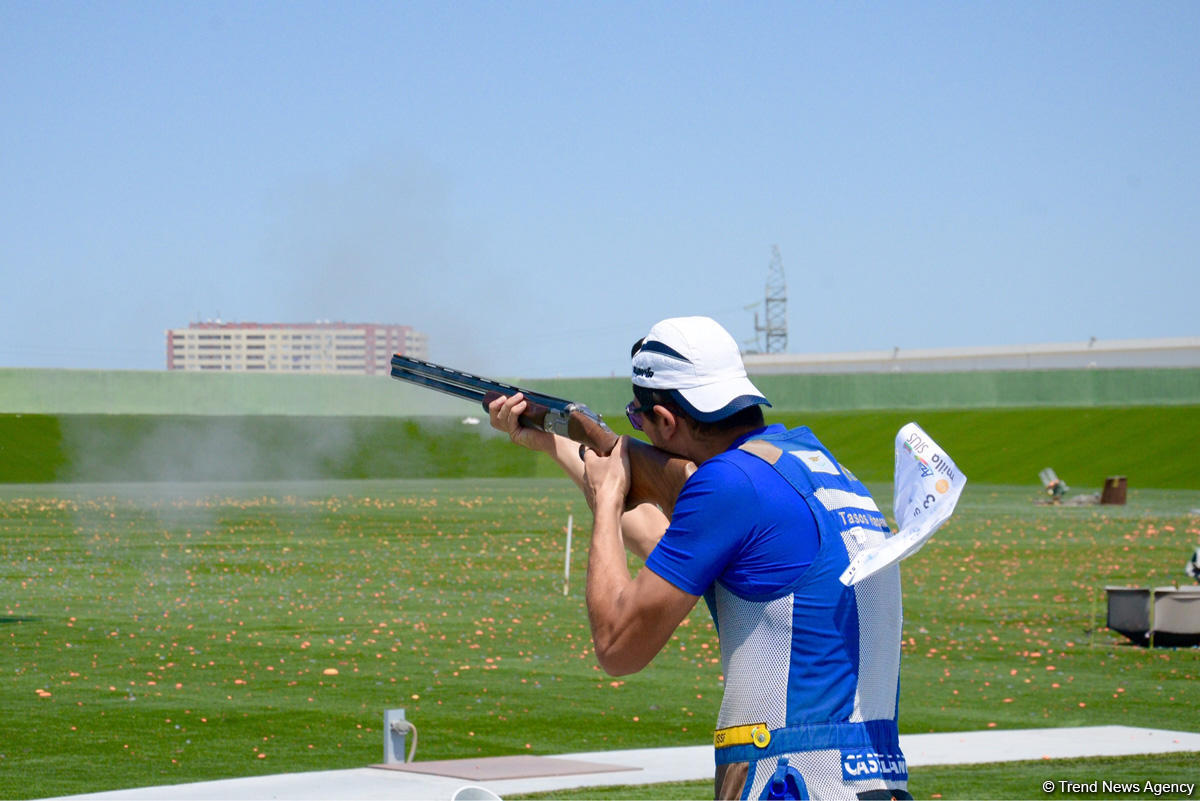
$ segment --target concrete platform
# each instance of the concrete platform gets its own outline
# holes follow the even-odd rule
[[[712,779],[713,751],[710,745],[687,747],[563,754],[559,759],[611,766],[599,772],[540,776],[472,782],[450,776],[404,770],[371,768],[275,775],[101,792],[64,797],[97,801],[127,801],[221,799],[225,801],[248,801],[260,799],[292,799],[296,801],[451,799],[464,785],[481,786],[502,797],[513,794],[612,785],[630,785]],[[901,735],[901,744],[911,769],[925,766],[1200,751],[1200,733],[1115,726],[988,731]]]

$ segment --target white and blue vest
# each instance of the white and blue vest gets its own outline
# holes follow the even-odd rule
[[[773,598],[743,598],[716,582],[711,602],[719,636],[726,685],[717,730],[764,723],[770,734],[769,743],[731,745],[716,748],[716,763],[755,762],[772,757],[781,757],[823,751],[821,772],[836,771],[840,761],[841,780],[893,786],[907,781],[907,770],[899,745],[897,723],[902,616],[902,603],[898,564],[848,588],[838,578],[861,548],[879,543],[892,533],[865,486],[838,462],[806,427],[753,438],[739,447],[765,460],[803,497],[816,520],[820,541],[816,557],[798,581]]]

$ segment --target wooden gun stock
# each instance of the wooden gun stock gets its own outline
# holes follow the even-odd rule
[[[646,502],[657,504],[668,518],[672,517],[674,504],[687,480],[697,468],[696,464],[689,460],[672,454],[636,439],[629,438],[627,443],[631,472],[631,485],[627,499],[627,507]]]

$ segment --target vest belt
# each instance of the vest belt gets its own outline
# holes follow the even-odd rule
[[[890,718],[852,723],[847,721],[830,723],[798,724],[773,730],[764,724],[752,724],[717,730],[714,737],[715,760],[718,765],[759,760],[788,753],[839,749],[844,750],[868,750],[881,754],[902,755],[896,722]]]
[[[741,745],[753,745],[759,748],[766,748],[771,742],[771,733],[766,723],[758,723],[718,729],[714,733],[714,747],[718,749]]]

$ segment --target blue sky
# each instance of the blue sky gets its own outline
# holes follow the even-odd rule
[[[164,368],[164,330],[207,318],[262,321],[344,320],[407,323],[430,334],[432,358],[461,368],[507,376],[624,374],[629,345],[662,316],[714,315],[740,340],[753,339],[753,303],[762,299],[772,244],[780,247],[788,281],[790,350],[820,352],[1196,335],[1200,326],[1200,4],[1192,2],[791,3],[313,3],[7,2],[0,3],[0,252],[0,366]]]

